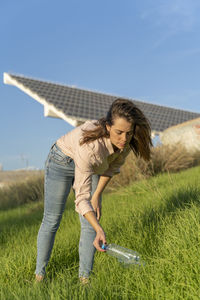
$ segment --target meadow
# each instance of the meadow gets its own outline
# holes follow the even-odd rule
[[[46,280],[39,284],[34,282],[34,275],[36,255],[36,244],[37,234],[42,218],[43,206],[41,186],[37,184],[37,189],[33,188],[34,184],[30,183],[35,196],[24,203],[20,203],[16,206],[11,203],[6,207],[5,200],[0,213],[0,267],[0,300],[16,300],[35,299],[40,300],[75,299],[98,299],[169,300],[192,300],[200,299],[200,266],[199,262],[200,248],[200,165],[175,173],[167,172],[135,181],[120,188],[118,183],[118,188],[104,194],[101,223],[106,233],[108,243],[114,243],[138,251],[145,262],[144,266],[133,266],[127,269],[114,258],[109,256],[105,253],[96,253],[94,269],[89,286],[80,286],[78,278],[78,244],[80,231],[78,214],[74,211],[74,196],[72,192],[69,198],[66,209],[57,234],[51,259],[48,266]],[[12,189],[12,195],[16,194]]]

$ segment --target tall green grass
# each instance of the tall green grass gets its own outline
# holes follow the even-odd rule
[[[145,180],[136,182],[113,193],[105,194],[103,200],[102,218],[101,223],[107,235],[107,241],[138,251],[145,262],[145,266],[139,267],[124,268],[118,261],[104,253],[96,253],[94,268],[89,288],[80,286],[78,279],[78,245],[80,229],[78,215],[74,211],[74,204],[73,193],[71,194],[59,229],[56,238],[52,256],[47,269],[47,277],[45,282],[41,284],[34,284],[34,275],[36,255],[36,243],[37,233],[42,219],[43,203],[39,202],[28,203],[15,208],[0,212],[0,227],[1,231],[0,238],[0,300],[19,299],[44,299],[125,299],[158,300],[200,299],[200,289],[199,282],[200,266],[199,261],[200,249],[200,166],[179,173],[158,175]]]

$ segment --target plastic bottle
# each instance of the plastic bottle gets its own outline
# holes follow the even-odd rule
[[[103,243],[102,248],[103,249],[107,251],[105,252],[109,255],[114,257],[118,259],[118,261],[123,263],[126,265],[134,264],[138,264],[141,265],[140,258],[139,254],[135,251],[131,250],[115,244],[111,244],[105,245]]]

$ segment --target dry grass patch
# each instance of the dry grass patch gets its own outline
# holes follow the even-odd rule
[[[146,162],[140,158],[136,158],[132,151],[127,158],[125,164],[121,167],[121,171],[119,175],[114,176],[109,185],[107,190],[114,190],[118,187],[127,185],[134,181],[136,181],[147,178],[151,176],[154,176],[160,173],[169,172],[177,172],[200,164],[200,150],[193,153],[188,152],[186,148],[180,144],[176,144],[172,146],[163,145],[153,148],[150,162]]]
[[[0,208],[3,210],[16,207],[23,204],[31,202],[39,201],[43,199],[44,191],[43,184],[44,186],[44,178],[43,174],[35,176],[29,178],[22,182],[23,181],[16,182],[9,185],[6,188],[0,189]]]
[[[125,163],[122,167],[119,175],[114,176],[106,190],[108,192],[116,189],[122,186],[130,185],[133,181],[137,181],[165,172],[177,172],[200,164],[200,151],[193,153],[189,153],[184,147],[179,144],[172,146],[161,146],[152,148],[152,154],[150,162],[146,162],[140,158],[136,158],[132,152],[130,154],[127,158]],[[43,193],[44,171],[5,171],[0,173],[0,181],[4,182],[8,182],[6,189],[0,189],[0,208],[4,209],[17,206],[32,201],[38,201],[43,199]]]
[[[10,171],[0,171],[0,188],[5,188],[17,183],[22,183],[30,179],[36,178],[39,176],[43,176],[44,172],[43,170],[14,170]]]

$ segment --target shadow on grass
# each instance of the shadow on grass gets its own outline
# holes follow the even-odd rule
[[[11,236],[12,239],[14,235],[13,231],[18,233],[26,227],[26,228],[34,226],[37,224],[39,229],[39,224],[41,223],[43,212],[42,205],[32,208],[29,207],[24,213],[16,212],[15,216],[9,216],[0,221],[1,235],[1,243],[6,244],[9,240]]]
[[[146,210],[142,212],[142,215],[140,215],[140,219],[138,220],[135,215],[131,217],[133,222],[133,218],[135,218],[133,226],[135,234],[139,231],[143,233],[142,235],[144,239],[141,244],[141,251],[143,247],[148,255],[153,255],[156,248],[160,240],[160,237],[162,233],[162,227],[164,223],[165,225],[165,220],[168,218],[167,222],[172,222],[172,220],[176,218],[178,212],[188,209],[194,205],[200,206],[200,187],[191,185],[174,191],[167,199],[163,199],[163,203],[157,208],[146,208]]]
[[[170,198],[166,198],[165,203],[164,203],[157,209],[152,209],[148,212],[145,212],[144,216],[143,217],[143,226],[147,226],[153,223],[155,225],[159,223],[159,221],[169,215],[171,215],[177,211],[178,210],[182,210],[192,207],[190,206],[194,204],[196,205],[200,205],[200,188],[196,186],[187,186],[187,187],[176,190],[174,190],[173,194],[168,197]]]
[[[79,259],[78,245],[78,241],[74,240],[70,248],[63,249],[62,253],[59,253],[59,257],[55,252],[52,253],[51,258],[48,264],[47,269],[47,275],[49,280],[55,279],[58,275],[59,277],[61,273],[64,273],[70,277],[75,275],[74,274],[76,273],[78,279]]]
[[[18,232],[18,233],[22,230],[32,227],[37,225],[39,230],[40,225],[42,221],[43,215],[43,201],[38,201],[35,206],[30,206],[30,202],[27,206],[27,208],[23,206],[22,210],[21,211],[20,207],[14,211],[12,207],[11,209],[1,212],[6,215],[0,221],[0,231],[1,233],[0,238],[0,242],[3,243],[7,243],[11,237],[12,239],[13,237],[13,232]],[[73,197],[69,196],[69,200],[68,198],[65,210],[66,209],[69,211],[74,211],[74,202]],[[11,212],[12,214],[9,213]]]

